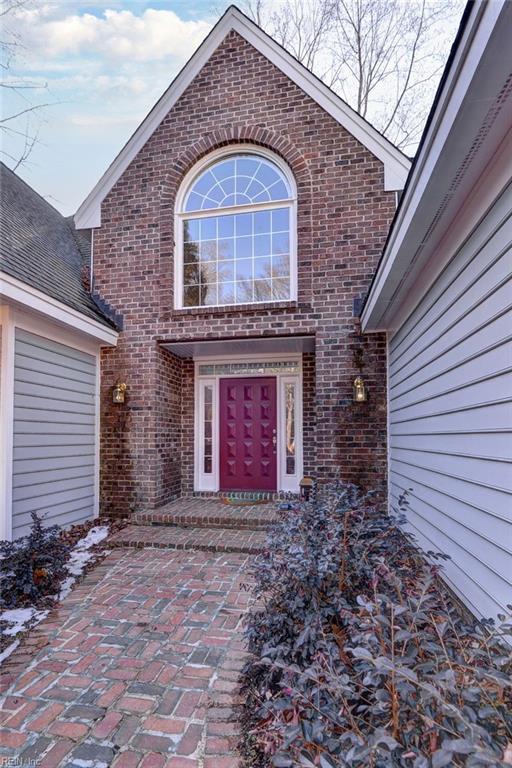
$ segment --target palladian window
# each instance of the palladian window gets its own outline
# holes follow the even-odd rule
[[[176,306],[186,308],[283,301],[295,298],[295,192],[293,179],[282,163],[266,155],[240,151],[203,164],[185,185],[184,193],[180,196],[177,214],[177,237]]]

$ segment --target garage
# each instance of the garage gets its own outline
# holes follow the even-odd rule
[[[94,515],[95,472],[96,358],[92,355],[18,328],[15,335],[12,501],[12,537],[16,539],[29,531],[32,511],[43,516],[47,524],[69,525],[82,522]]]
[[[99,398],[100,352],[102,348],[115,346],[118,338],[117,322],[106,305],[101,307],[89,289],[87,280],[92,254],[91,233],[77,233],[71,223],[0,161],[0,203],[3,212],[0,250],[0,540],[15,540],[29,533],[33,511],[42,517],[44,526],[56,524],[65,527],[91,519],[99,513]]]

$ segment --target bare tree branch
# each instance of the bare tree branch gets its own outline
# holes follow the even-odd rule
[[[37,104],[22,110],[18,112],[8,116],[0,119],[0,129],[3,124],[9,121],[14,120],[28,113],[34,112],[47,106],[50,106],[50,103],[46,104]]]
[[[405,95],[411,86],[411,80],[413,73],[416,58],[416,54],[422,33],[425,15],[425,0],[423,0],[421,7],[421,15],[419,21],[410,51],[409,60],[407,69],[405,79],[399,93],[396,94],[395,101],[395,105],[386,124],[383,128],[384,134],[388,131],[394,121],[399,108]]]
[[[38,139],[39,135],[39,128],[37,128],[34,134],[30,135],[27,125],[27,129],[25,133],[25,138],[23,150],[15,164],[12,170],[16,171],[19,166],[26,162],[30,155]]]
[[[0,86],[3,90],[4,113],[0,120],[0,134],[6,138],[10,135],[9,150],[6,150],[4,141],[0,152],[13,163],[14,170],[26,162],[38,140],[43,118],[43,109],[51,105],[49,101],[42,103],[36,99],[39,92],[48,92],[47,83],[39,83],[17,74],[11,74],[13,67],[25,48],[16,29],[18,15],[33,4],[34,0],[0,0],[1,37],[0,42],[0,68],[4,74]],[[15,141],[15,150],[10,146]]]
[[[463,0],[245,0],[245,9],[253,19],[306,66],[319,76],[357,111],[399,146],[413,148],[419,138],[448,49],[448,42],[454,35],[463,8]]]
[[[27,6],[29,4],[29,0],[2,0],[2,3],[0,3],[0,18],[15,11]]]

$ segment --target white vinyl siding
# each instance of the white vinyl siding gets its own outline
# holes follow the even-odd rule
[[[451,555],[445,566],[446,579],[476,615],[485,616],[507,613],[506,604],[512,602],[512,447],[512,190],[510,186],[498,199],[399,330],[389,340],[390,499],[395,508],[400,494],[409,489],[408,523],[422,547]]]
[[[95,491],[95,419],[96,397],[96,360],[95,356],[17,328],[15,336],[12,503],[12,539],[27,534],[30,527],[32,510],[38,512],[47,524],[67,525],[82,522],[94,515]]]

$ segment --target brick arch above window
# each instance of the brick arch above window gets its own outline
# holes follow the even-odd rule
[[[294,176],[301,205],[305,212],[310,210],[312,195],[312,181],[307,162],[298,149],[284,136],[259,126],[242,126],[230,125],[206,134],[181,154],[179,159],[168,172],[162,193],[161,206],[163,211],[168,211],[168,205],[173,206],[179,188],[186,174],[206,155],[217,149],[237,144],[248,144],[248,150],[251,145],[256,148],[260,146],[273,152],[284,160],[290,168]]]

